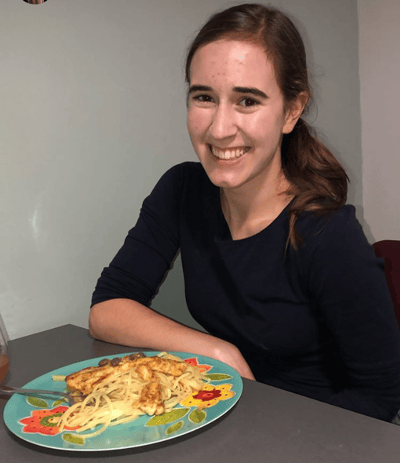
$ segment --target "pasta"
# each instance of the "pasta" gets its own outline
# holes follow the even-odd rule
[[[142,357],[131,360],[127,357],[121,360],[119,369],[106,366],[85,369],[64,378],[79,401],[67,409],[59,420],[58,424],[61,432],[65,427],[76,428],[76,432],[80,434],[86,431],[95,429],[99,425],[103,426],[89,434],[79,435],[85,438],[94,437],[105,431],[108,427],[131,422],[143,414],[158,415],[172,410],[174,406],[191,395],[195,391],[201,390],[207,378],[202,374],[198,368],[188,364],[178,357],[166,353],[162,353],[155,357]],[[78,394],[82,391],[88,392],[89,386],[91,391],[84,397]],[[69,382],[73,385],[80,390],[70,386]]]

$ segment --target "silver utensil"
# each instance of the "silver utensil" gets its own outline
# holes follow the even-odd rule
[[[60,396],[66,399],[69,405],[70,406],[74,404],[75,402],[73,398],[70,394],[62,392],[57,391],[41,390],[31,389],[17,388],[5,386],[0,386],[0,394],[12,395],[16,393],[23,395],[31,396],[35,396],[35,397],[39,396],[46,395]]]

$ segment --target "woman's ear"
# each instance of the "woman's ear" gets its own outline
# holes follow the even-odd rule
[[[286,118],[285,124],[282,130],[282,134],[287,134],[291,132],[295,126],[298,120],[301,116],[309,100],[309,96],[307,92],[301,92],[298,96],[290,105],[286,112],[285,118]]]

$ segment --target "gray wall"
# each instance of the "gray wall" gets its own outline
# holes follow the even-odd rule
[[[359,45],[360,63],[362,138],[363,166],[363,179],[364,185],[363,196],[364,216],[366,224],[365,231],[372,242],[387,239],[400,240],[400,217],[399,208],[400,186],[400,136],[399,123],[400,89],[399,85],[400,73],[400,0],[358,0],[360,33]]]
[[[41,5],[29,5],[20,0],[0,0],[1,9],[0,162],[0,310],[11,339],[67,323],[87,326],[90,298],[98,276],[120,247],[128,230],[135,224],[142,201],[165,170],[174,164],[195,158],[186,129],[185,87],[183,77],[184,52],[195,32],[214,10],[230,6],[235,3],[218,0],[50,0]],[[358,61],[357,0],[276,0],[271,3],[294,16],[304,37],[313,75],[318,112],[311,113],[310,118],[328,145],[344,164],[352,181],[349,201],[362,207],[362,174]],[[185,309],[180,262],[178,260],[154,302],[155,308],[189,325],[196,326]]]

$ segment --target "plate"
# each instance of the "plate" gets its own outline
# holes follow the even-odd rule
[[[212,423],[230,410],[240,398],[243,387],[242,378],[233,368],[224,363],[208,357],[183,352],[170,352],[191,364],[196,365],[209,376],[210,381],[200,393],[196,393],[188,400],[176,405],[172,411],[156,418],[145,415],[130,423],[109,427],[101,434],[84,440],[73,437],[74,431],[66,430],[60,433],[51,423],[51,415],[64,410],[57,407],[67,407],[56,397],[42,396],[44,401],[32,401],[28,397],[16,394],[9,399],[4,411],[5,424],[13,434],[26,441],[44,447],[72,451],[95,451],[114,450],[148,445],[171,439],[197,430]],[[97,366],[101,359],[117,357],[119,355],[109,355],[69,365],[45,374],[26,384],[25,388],[61,391],[65,390],[65,382],[53,381],[52,375],[67,375],[91,366]],[[145,356],[155,356],[161,352],[145,352]]]

